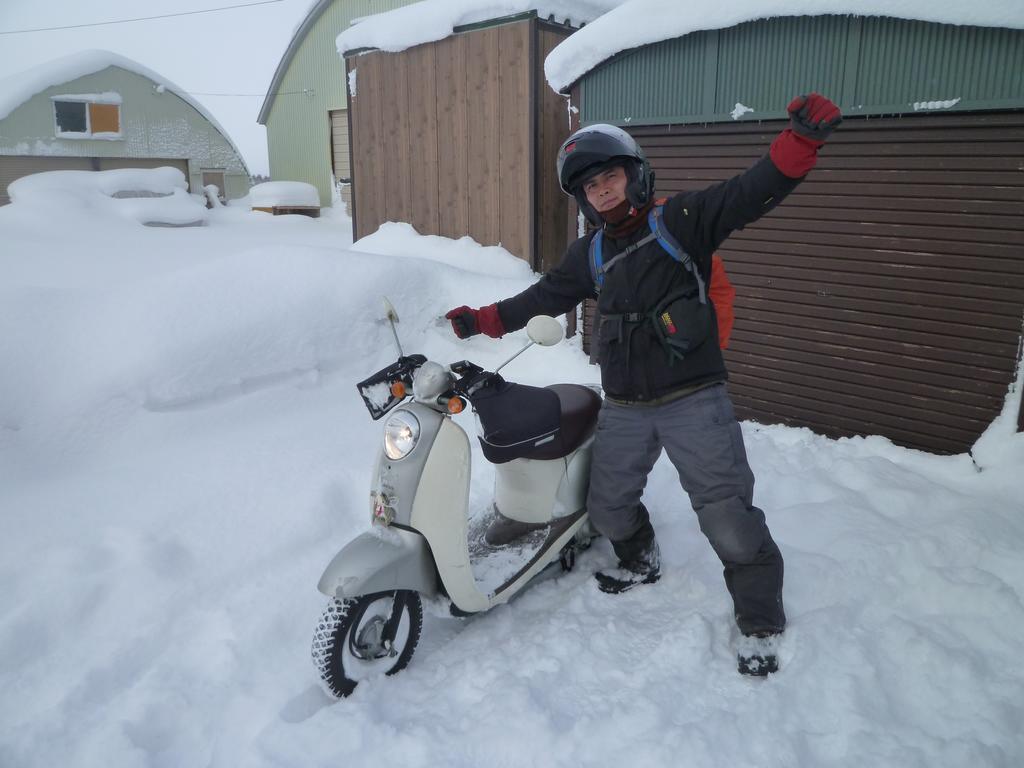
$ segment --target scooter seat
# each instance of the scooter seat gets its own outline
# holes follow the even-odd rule
[[[595,429],[602,398],[594,391],[581,385],[561,384],[541,388],[502,382],[498,386],[476,393],[472,401],[480,420],[482,433],[479,437],[485,458],[492,463],[503,463],[519,458],[550,460],[564,457],[580,446]]]
[[[555,392],[559,399],[561,410],[561,434],[564,451],[560,456],[564,456],[578,448],[595,429],[597,417],[602,401],[600,395],[594,390],[588,387],[576,384],[556,384],[545,387]]]

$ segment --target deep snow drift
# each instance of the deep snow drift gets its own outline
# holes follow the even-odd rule
[[[351,249],[346,220],[272,217],[235,207],[213,210],[206,228],[150,229],[118,217],[54,209],[44,213],[15,204],[0,210],[0,586],[0,765],[7,766],[463,766],[1017,766],[1024,758],[1024,669],[1019,662],[1024,625],[1024,440],[1012,431],[1019,391],[971,457],[938,457],[902,449],[878,437],[833,441],[800,429],[744,424],[758,495],[787,561],[787,630],[780,673],[764,681],[741,678],[735,671],[733,622],[719,567],[666,460],[656,465],[645,496],[661,540],[665,574],[658,584],[617,597],[598,592],[589,573],[612,558],[603,540],[582,557],[576,571],[544,581],[490,614],[463,621],[427,615],[422,643],[408,670],[393,678],[364,683],[349,700],[334,703],[319,689],[308,654],[312,627],[326,601],[314,586],[334,551],[368,526],[367,489],[380,427],[369,420],[353,384],[395,358],[378,297],[386,293],[399,309],[404,348],[447,362],[466,357],[491,367],[519,348],[523,335],[458,342],[439,316],[452,305],[488,303],[526,287],[533,278],[524,264],[500,249],[415,235],[407,225],[389,225]],[[531,383],[597,380],[573,339],[557,348],[531,350],[506,369],[509,378]],[[476,464],[472,503],[484,504],[493,475]]]

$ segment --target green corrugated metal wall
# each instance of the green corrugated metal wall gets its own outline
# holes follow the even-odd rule
[[[391,10],[410,3],[402,0],[336,0],[322,14],[307,32],[278,87],[278,92],[266,122],[271,179],[304,181],[317,187],[322,205],[331,205],[331,164],[330,111],[347,108],[345,66],[336,49],[336,38],[355,19]]]
[[[1024,31],[947,25],[875,17],[817,16],[752,21],[722,30],[704,31],[626,52],[590,72],[580,81],[583,123],[651,124],[730,121],[737,104],[753,109],[738,119],[759,120],[785,117],[784,107],[794,94],[814,89],[827,94],[841,105],[845,114],[897,114],[919,111],[923,102],[960,100],[942,111],[1024,108]]]

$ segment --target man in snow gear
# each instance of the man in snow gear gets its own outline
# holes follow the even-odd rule
[[[839,108],[825,97],[812,93],[789,103],[790,125],[773,140],[768,154],[744,172],[724,182],[669,198],[655,213],[682,253],[676,259],[658,240],[650,219],[655,206],[654,175],[640,146],[624,130],[608,125],[587,126],[570,136],[557,155],[561,189],[576,199],[584,216],[599,229],[571,243],[561,263],[524,292],[476,311],[464,306],[447,313],[457,335],[464,338],[476,331],[495,337],[521,328],[536,314],[558,315],[571,311],[583,298],[597,299],[596,341],[605,398],[599,417],[587,503],[593,525],[612,542],[620,567],[596,574],[600,589],[617,593],[660,578],[660,554],[647,509],[640,501],[648,475],[665,449],[696,512],[700,527],[723,564],[725,583],[733,599],[735,620],[743,636],[738,654],[739,670],[746,674],[766,674],[778,668],[775,644],[786,623],[782,600],[783,559],[759,508],[753,505],[754,479],[725,383],[728,377],[721,351],[716,311],[705,290],[711,279],[713,253],[732,232],[754,222],[778,205],[815,165],[819,148],[842,119]],[[604,268],[602,284],[596,285],[591,266],[591,243],[599,236]],[[672,325],[686,343],[666,343]]]

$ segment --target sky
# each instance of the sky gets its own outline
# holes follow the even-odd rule
[[[408,668],[396,676],[362,682],[350,698],[335,702],[322,691],[309,653],[314,629],[330,598],[317,591],[319,576],[341,546],[370,528],[368,499],[383,423],[371,421],[354,385],[397,357],[379,296],[393,300],[404,350],[444,363],[467,358],[491,370],[523,346],[524,332],[458,341],[441,314],[453,306],[486,304],[525,289],[535,278],[526,263],[500,248],[416,234],[408,224],[392,223],[351,245],[351,221],[334,210],[317,219],[256,213],[239,204],[208,211],[206,227],[141,227],[130,199],[109,199],[101,190],[184,185],[163,172],[130,170],[37,177],[0,216],[0,633],[0,766],[15,768],[285,768],[329,766],[612,768],[756,766],[760,768],[1016,768],[1024,763],[1024,666],[1019,663],[1024,624],[1024,435],[1015,432],[1020,386],[970,455],[941,456],[900,448],[881,436],[828,439],[804,429],[744,422],[744,440],[757,481],[755,496],[786,559],[786,628],[777,675],[758,681],[736,672],[737,634],[721,569],[665,456],[656,463],[643,495],[662,547],[661,581],[615,597],[598,591],[591,572],[615,563],[608,541],[598,539],[569,574],[557,570],[505,605],[464,621],[445,616],[444,602],[427,603],[422,638]],[[535,385],[598,380],[577,339],[524,352],[501,371],[506,380]],[[485,523],[496,474],[473,439],[469,517]],[[474,436],[474,417],[467,409],[454,422]],[[147,200],[163,210],[177,201],[162,197]]]
[[[50,31],[0,34],[0,71],[6,76],[76,51],[99,48],[126,56],[188,91],[212,113],[241,151],[252,174],[267,174],[268,166],[265,129],[255,121],[278,64],[294,32],[312,6],[313,0],[281,0],[267,4],[171,18]],[[74,25],[186,12],[244,4],[261,0],[149,0],[145,4],[132,0],[99,0],[86,4],[73,0],[52,0],[43,4],[32,0],[3,0],[0,4],[0,32]]]

